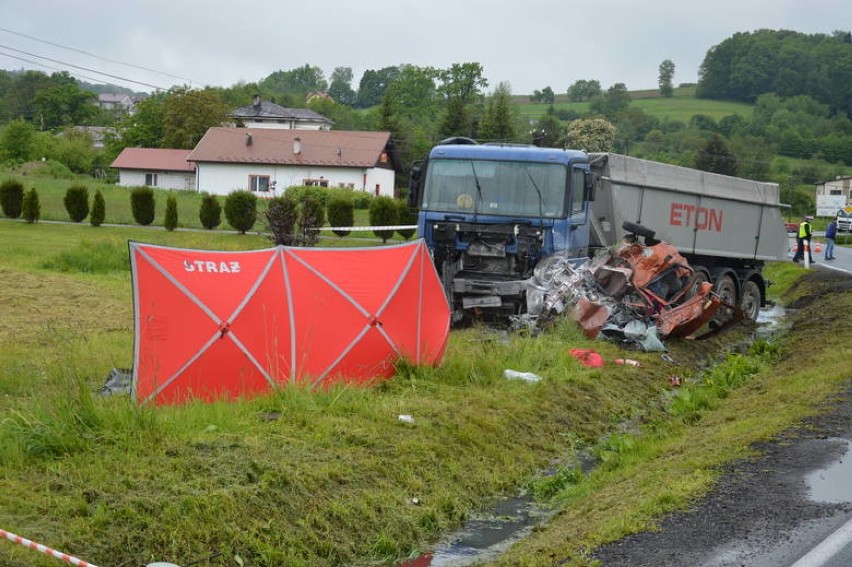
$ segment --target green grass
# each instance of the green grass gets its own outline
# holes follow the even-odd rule
[[[631,102],[631,106],[642,110],[647,114],[661,119],[676,120],[688,123],[691,117],[698,114],[706,115],[717,121],[727,115],[738,114],[748,118],[751,114],[753,106],[745,103],[699,99],[694,96],[694,87],[676,89],[673,97],[661,97],[655,92],[630,93],[635,96]],[[546,114],[550,105],[546,104],[532,103],[525,97],[515,97],[516,107],[520,116],[524,121],[535,120]],[[553,105],[555,109],[571,111],[582,114],[589,111],[589,102],[569,102],[566,96],[562,95],[557,97],[556,101]]]
[[[547,557],[582,558],[589,547],[652,524],[661,513],[683,506],[711,485],[721,462],[747,453],[749,444],[796,420],[837,387],[846,370],[836,326],[822,338],[819,324],[807,350],[794,340],[768,370],[738,357],[705,376],[693,370],[702,358],[719,356],[726,343],[720,338],[700,342],[670,341],[674,368],[654,354],[630,353],[644,364],[643,370],[608,364],[602,369],[585,368],[568,354],[570,348],[595,348],[608,362],[624,354],[612,344],[589,341],[568,321],[542,336],[507,335],[481,328],[453,332],[443,363],[435,369],[400,365],[394,378],[371,388],[338,387],[316,393],[293,388],[242,402],[138,408],[125,397],[102,398],[95,395],[111,368],[127,368],[132,362],[132,302],[129,273],[121,258],[128,239],[197,248],[244,249],[269,246],[263,236],[74,225],[1,222],[0,231],[0,397],[0,526],[100,565],[136,565],[158,560],[184,564],[220,551],[224,565],[302,565],[392,564],[419,551],[497,496],[527,486],[562,507],[562,513],[504,559],[538,566]],[[592,451],[604,465],[587,478],[567,464],[550,480],[538,474],[580,450]],[[768,274],[790,297],[814,292],[798,285],[803,268],[779,263]],[[0,541],[0,564],[53,565],[55,560]],[[696,384],[696,396],[683,398],[669,417],[661,410],[671,396],[667,378],[673,371]],[[535,385],[502,379],[505,367],[533,371],[545,379]],[[623,423],[654,423],[653,435],[632,436]],[[695,401],[702,384],[712,403]],[[413,425],[398,421],[400,413],[415,416]],[[833,300],[850,302],[848,293]]]

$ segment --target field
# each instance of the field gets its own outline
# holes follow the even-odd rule
[[[640,92],[630,94],[634,97],[631,103],[631,107],[641,109],[647,114],[661,119],[676,120],[688,123],[693,115],[700,114],[708,116],[717,121],[726,115],[737,114],[750,117],[753,106],[743,103],[700,99],[694,98],[694,87],[676,89],[673,97],[668,98],[650,95],[655,93]],[[514,97],[519,116],[525,120],[535,120],[548,112],[549,104],[531,103],[527,97]],[[564,94],[556,97],[553,109],[571,111],[579,113],[589,112],[589,102],[570,102]]]
[[[415,555],[499,498],[527,491],[562,512],[502,560],[507,564],[548,565],[563,559],[584,566],[586,553],[596,545],[652,525],[661,514],[681,508],[710,487],[722,463],[749,454],[749,446],[800,419],[844,384],[847,374],[842,329],[825,325],[825,317],[850,307],[852,294],[839,285],[830,293],[806,284],[804,270],[789,263],[771,267],[776,293],[792,289],[790,297],[831,297],[832,305],[804,305],[795,328],[810,340],[794,335],[777,347],[753,340],[747,325],[705,341],[670,341],[671,364],[655,353],[628,353],[644,365],[641,369],[611,363],[626,354],[614,344],[588,340],[567,320],[537,337],[479,327],[452,332],[446,357],[437,369],[399,365],[395,378],[371,388],[340,387],[316,392],[293,388],[249,400],[168,407],[138,407],[126,396],[101,397],[97,393],[111,369],[131,366],[133,311],[127,255],[127,240],[194,248],[237,250],[270,246],[264,235],[200,231],[42,223],[0,220],[0,479],[0,527],[100,565],[140,565],[157,560],[185,564],[219,553],[210,565],[393,565]],[[49,565],[56,561],[0,540],[0,565]],[[595,348],[607,362],[603,369],[587,368],[569,355],[569,348]],[[502,378],[505,368],[533,371],[544,379],[536,385]],[[742,341],[755,343],[747,354],[727,354]],[[679,392],[670,388],[670,375],[681,376],[685,385]],[[596,466],[583,473],[578,456],[587,455]],[[399,414],[413,415],[414,423],[399,422]]]

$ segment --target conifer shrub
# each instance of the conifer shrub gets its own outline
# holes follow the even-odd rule
[[[222,207],[215,195],[204,193],[199,211],[199,219],[203,227],[209,230],[213,230],[221,224],[222,211]]]
[[[269,202],[266,214],[268,229],[270,233],[269,237],[276,245],[293,246],[300,244],[300,240],[296,234],[296,226],[298,218],[298,204],[295,198],[289,192],[282,196],[273,198]]]
[[[135,187],[131,192],[131,209],[134,220],[140,225],[147,226],[153,223],[155,216],[155,198],[153,189],[146,186]]]
[[[298,227],[302,237],[302,241],[305,246],[315,246],[319,238],[319,232],[317,229],[325,224],[325,208],[320,194],[316,192],[304,192],[299,201],[299,220]]]
[[[253,193],[243,190],[239,190],[231,193],[226,197],[224,207],[224,212],[226,220],[234,229],[244,234],[253,227],[257,219],[257,197]]]
[[[93,198],[92,209],[90,215],[90,222],[93,227],[98,227],[102,225],[105,219],[105,200],[100,189],[98,189]]]
[[[173,231],[177,228],[178,222],[177,198],[171,193],[167,198],[164,222],[164,226],[167,231]]]
[[[74,222],[82,222],[89,214],[89,199],[88,188],[81,184],[74,184],[67,189],[63,200],[65,208],[68,213],[70,220]]]
[[[365,210],[369,209],[371,202],[372,204],[373,197],[371,194],[365,191],[353,191],[351,197],[353,204],[355,208],[361,210]]]
[[[398,217],[396,222],[400,225],[417,225],[418,213],[416,209],[410,208],[405,200],[396,200]],[[415,234],[416,230],[414,227],[410,229],[397,229],[397,233],[406,240],[410,239]]]
[[[22,218],[28,223],[35,223],[40,219],[41,207],[39,197],[35,187],[32,187],[25,195],[22,202]]]
[[[354,226],[354,206],[352,200],[342,195],[335,195],[330,198],[327,207],[327,214],[329,223],[333,226]],[[335,234],[341,237],[348,235],[352,231],[344,230],[333,230]]]
[[[21,217],[24,192],[24,188],[22,183],[15,179],[10,178],[5,180],[0,185],[0,206],[4,215],[9,218],[16,219]]]
[[[369,212],[369,221],[372,226],[387,226],[397,224],[398,212],[396,202],[393,198],[386,196],[378,196],[373,199],[370,205]],[[383,230],[373,230],[376,236],[382,239],[383,243],[386,243],[388,239],[392,237],[394,230]]]

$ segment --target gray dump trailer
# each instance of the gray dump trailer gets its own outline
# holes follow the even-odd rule
[[[590,247],[613,246],[630,231],[643,228],[654,232],[654,238],[674,244],[692,266],[714,284],[714,289],[726,302],[742,306],[746,316],[753,319],[765,301],[766,283],[761,272],[765,261],[782,261],[787,257],[788,239],[783,219],[779,185],[727,176],[610,153],[594,153],[589,155],[595,187],[591,218]]]

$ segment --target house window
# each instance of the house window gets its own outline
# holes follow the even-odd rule
[[[830,191],[830,195],[842,195],[842,190],[838,189],[831,189]]]
[[[156,187],[158,180],[158,175],[155,173],[145,173],[145,185],[147,186]]]
[[[303,185],[308,186],[314,186],[329,187],[329,180],[323,177],[319,177],[321,178],[315,179],[307,178],[303,180]]]
[[[249,190],[252,192],[268,192],[270,188],[270,176],[250,175],[249,180]]]

